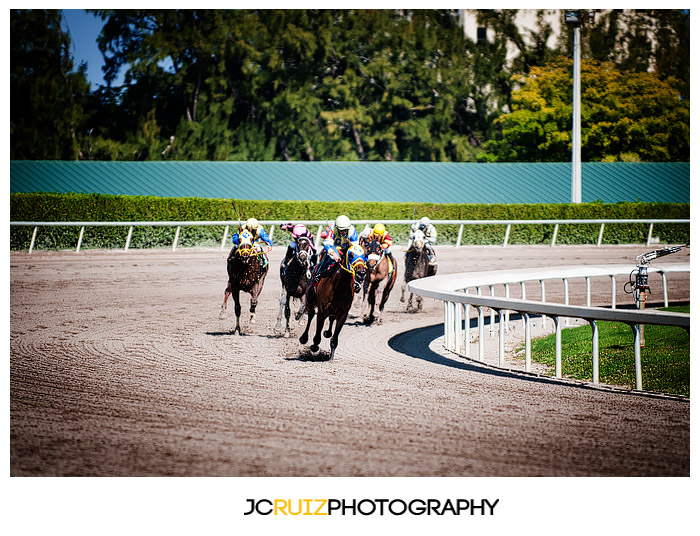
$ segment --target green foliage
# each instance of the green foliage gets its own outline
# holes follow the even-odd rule
[[[583,61],[581,68],[582,101],[581,130],[582,141],[581,152],[583,161],[626,161],[659,162],[688,161],[690,150],[690,106],[688,101],[684,101],[670,80],[664,81],[654,74],[619,71],[612,63]],[[489,153],[482,156],[484,161],[568,161],[571,153],[571,61],[562,59],[543,68],[533,66],[528,77],[521,77],[522,88],[513,94],[513,112],[499,117],[495,122],[501,128],[500,137],[484,144]]]
[[[457,10],[271,9],[212,10],[200,9],[88,10],[104,22],[97,44],[105,57],[105,84],[90,93],[84,76],[85,66],[73,67],[69,36],[60,30],[60,10],[11,10],[11,158],[16,159],[374,161],[568,161],[570,157],[571,104],[570,65],[556,58],[570,55],[571,33],[564,28],[561,41],[552,46],[553,29],[542,10],[529,10],[537,23],[525,30],[519,23],[520,9],[474,10],[479,26],[489,29],[489,39],[476,42],[465,36]],[[689,159],[689,12],[682,10],[611,10],[583,30],[584,57],[606,62],[583,70],[583,158],[589,161],[685,161]],[[124,72],[124,85],[114,86],[118,72]]]
[[[85,74],[86,67],[82,64],[76,72],[70,52],[71,39],[61,28],[61,12],[57,10],[32,10],[10,10],[11,59],[10,78],[10,159],[78,159],[81,155],[76,136],[81,130],[86,99],[89,89]]]
[[[601,203],[569,204],[457,204],[350,202],[235,200],[241,218],[254,217],[263,220],[309,221],[316,220],[332,222],[338,214],[345,214],[354,220],[396,220],[427,216],[433,220],[638,219],[644,218],[685,219],[690,217],[690,204],[632,203],[605,204]],[[118,221],[237,221],[238,217],[230,199],[182,198],[88,194],[33,193],[29,194],[10,194],[10,221]],[[128,227],[87,227],[82,247],[119,248],[124,246]],[[504,243],[505,225],[464,225],[462,245],[498,245]],[[75,247],[80,229],[68,227],[41,228],[35,248],[58,249]],[[551,244],[554,225],[538,225],[513,225],[509,239],[510,244]],[[605,228],[604,244],[645,243],[648,225],[607,224]],[[133,233],[131,247],[167,247],[172,244],[174,229],[166,227],[136,228]],[[192,226],[182,229],[179,243],[184,246],[204,246],[220,244],[223,227]],[[597,244],[599,225],[562,225],[558,231],[557,244]],[[689,243],[690,227],[686,224],[658,224],[653,230],[663,243]],[[32,228],[12,226],[10,232],[11,250],[28,249]],[[455,244],[459,231],[459,225],[438,225],[438,244]],[[408,225],[388,225],[392,238],[399,242],[407,240],[410,229]]]
[[[686,396],[690,396],[690,337],[684,328],[649,325],[644,328],[645,347],[641,351],[643,387],[646,390]],[[610,322],[598,322],[599,338],[599,377],[601,382],[612,385],[620,385],[635,389],[634,341],[632,330],[625,324]],[[590,325],[562,330],[562,372],[567,377],[592,381],[592,330]],[[534,340],[532,344],[532,359],[554,368],[555,362],[554,335],[545,338]],[[690,306],[679,306],[661,310],[690,313]]]

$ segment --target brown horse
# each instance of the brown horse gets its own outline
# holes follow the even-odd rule
[[[411,248],[406,252],[405,263],[404,284],[401,285],[401,293],[400,302],[405,302],[404,294],[407,287],[407,283],[414,280],[437,274],[437,265],[431,266],[425,249],[425,244],[424,235],[421,230],[416,230]],[[412,300],[413,294],[409,292],[407,310],[411,312],[421,311],[422,307],[422,296],[416,295],[417,306],[413,310]]]
[[[295,320],[299,320],[305,309],[306,286],[311,277],[313,266],[314,250],[308,237],[302,236],[297,239],[295,253],[283,267],[284,259],[280,267],[280,277],[282,285],[282,290],[280,298],[280,308],[275,329],[276,333],[282,331],[282,319],[283,313],[286,319],[284,333],[286,337],[290,332],[289,322],[291,314],[290,303],[291,299],[301,300],[301,307],[295,315]]]
[[[228,282],[226,287],[219,317],[221,319],[226,318],[226,309],[228,297],[233,296],[235,306],[236,324],[233,333],[241,333],[240,323],[241,307],[239,294],[241,291],[249,293],[251,297],[250,308],[251,317],[249,322],[254,324],[256,315],[255,310],[258,302],[258,298],[262,290],[269,266],[265,257],[264,268],[261,262],[264,253],[256,250],[252,243],[252,235],[245,229],[240,235],[240,245],[231,249],[227,262]]]
[[[301,344],[307,344],[309,329],[314,316],[317,315],[316,331],[310,348],[313,353],[319,352],[319,345],[321,341],[321,334],[325,320],[329,320],[328,329],[322,333],[327,338],[331,337],[330,344],[331,351],[329,359],[333,359],[334,354],[338,344],[338,336],[347,318],[354,296],[355,279],[362,283],[366,274],[363,249],[358,246],[352,246],[335,268],[335,270],[331,275],[321,279],[316,287],[309,285],[306,295],[306,309],[308,313],[308,319],[305,331],[299,339]],[[333,322],[335,322],[335,330],[333,331]]]
[[[367,272],[368,276],[365,280],[363,293],[362,310],[363,314],[368,303],[369,307],[369,313],[362,316],[366,324],[370,324],[375,321],[374,312],[377,293],[381,282],[386,280],[382,290],[382,296],[378,308],[379,312],[376,318],[377,325],[382,323],[382,312],[392,290],[397,278],[397,266],[392,266],[381,244],[375,238],[363,246],[367,257]]]

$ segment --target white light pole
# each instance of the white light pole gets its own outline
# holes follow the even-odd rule
[[[582,187],[581,180],[581,99],[580,90],[581,80],[580,63],[581,59],[580,32],[580,26],[574,26],[574,62],[573,85],[573,113],[572,142],[572,168],[571,191],[571,203],[582,203],[581,192]]]
[[[581,14],[581,10],[565,10],[565,23],[573,28],[574,34],[574,62],[573,85],[572,158],[571,193],[571,203],[582,203],[581,158],[581,124],[580,120],[581,110],[580,81],[581,74],[580,70],[581,54],[581,47],[580,28],[583,21]],[[588,19],[592,24],[594,16],[594,11],[589,10]]]

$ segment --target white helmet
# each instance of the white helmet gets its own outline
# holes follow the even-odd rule
[[[335,227],[339,230],[349,230],[349,229],[351,225],[350,221],[348,217],[344,215],[339,215],[341,216],[338,216],[335,222]]]
[[[253,229],[257,229],[261,226],[260,225],[257,219],[253,218],[249,218],[246,222],[246,226],[247,228],[253,230]]]
[[[422,217],[420,220],[420,226],[423,227],[427,227],[429,224],[430,226],[430,219],[427,217]]]

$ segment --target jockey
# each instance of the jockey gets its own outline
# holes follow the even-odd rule
[[[359,243],[359,237],[355,228],[350,222],[349,218],[344,215],[339,215],[333,224],[326,229],[326,237],[323,243],[325,254],[322,258],[321,262],[317,265],[312,278],[312,283],[317,284],[321,278],[330,275],[331,267],[340,262],[349,248]],[[354,291],[359,292],[360,285],[356,282]]]
[[[241,228],[239,228],[239,232],[235,233],[232,237],[233,248],[229,256],[230,257],[234,254],[240,244],[240,239],[239,235],[242,231],[247,230],[253,235],[253,245],[258,252],[264,252],[263,247],[263,243],[271,248],[273,244],[267,233],[257,219],[253,218],[249,218]],[[267,259],[266,255],[262,255],[260,260],[263,268],[267,265]]]
[[[419,224],[413,224],[411,228],[411,232],[409,235],[409,241],[408,250],[410,251],[412,247],[416,229],[422,231],[425,237],[425,247],[429,262],[429,265],[433,266],[436,265],[436,259],[434,250],[432,245],[436,243],[437,237],[437,231],[430,221],[429,217],[421,217]]]
[[[280,224],[280,229],[288,231],[292,233],[292,240],[289,245],[284,259],[282,263],[284,269],[291,258],[295,255],[297,247],[297,240],[303,236],[309,240],[312,250],[311,262],[313,266],[317,261],[317,254],[314,242],[314,235],[309,231],[305,225],[300,223],[296,224],[288,223],[284,224]]]
[[[377,223],[372,229],[367,237],[368,242],[374,239],[377,240],[384,250],[385,254],[389,259],[393,266],[392,268],[396,266],[393,256],[390,250],[392,244],[392,240],[383,223]]]

